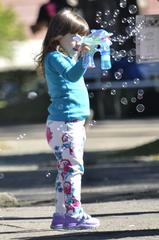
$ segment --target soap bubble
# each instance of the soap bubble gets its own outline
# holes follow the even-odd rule
[[[123,82],[122,85],[123,88],[125,88],[129,85],[128,84],[127,82]]]
[[[146,107],[142,104],[138,104],[136,107],[137,112],[144,112],[145,108]]]
[[[89,98],[93,98],[94,97],[94,93],[92,92],[89,93]]]
[[[102,29],[103,28],[106,28],[108,26],[108,22],[106,21],[102,21],[100,25]]]
[[[127,23],[127,18],[122,18],[121,22],[124,24],[125,23]]]
[[[120,80],[122,77],[122,73],[118,71],[114,73],[115,79]]]
[[[119,9],[115,9],[113,15],[114,19],[115,18],[119,15],[120,11]]]
[[[124,58],[127,54],[126,50],[120,50],[119,52],[122,58]]]
[[[130,5],[128,9],[130,14],[135,14],[137,11],[138,10],[136,5],[132,4],[133,5]]]
[[[139,95],[143,95],[144,94],[144,90],[142,89],[138,89],[137,94]]]
[[[0,180],[4,178],[5,174],[4,176],[4,173],[0,173]]]
[[[116,90],[114,89],[111,90],[111,95],[116,95]]]
[[[130,63],[134,62],[134,57],[130,56],[127,58],[127,61]]]
[[[135,78],[133,81],[134,84],[137,85],[140,83],[140,79],[139,78]]]
[[[50,178],[51,177],[51,173],[49,171],[46,175],[46,178]]]
[[[110,14],[110,10],[106,9],[108,10],[105,10],[104,14],[106,15],[104,16],[109,16]]]
[[[102,73],[102,75],[106,77],[107,76],[109,75],[109,72],[106,70],[105,69]]]
[[[137,101],[136,97],[132,97],[131,100],[132,103],[135,103]]]
[[[107,82],[106,81],[105,88],[111,88],[112,84],[111,82]]]
[[[127,5],[127,1],[125,0],[120,0],[119,6],[122,8],[125,8]]]
[[[91,126],[91,127],[96,125],[96,122],[97,121],[93,120],[89,122],[89,126]]]
[[[27,96],[27,98],[32,100],[36,98],[38,95],[35,91],[30,91]]]
[[[97,11],[96,14],[96,16],[100,16],[101,17],[102,16],[102,12],[101,11]]]
[[[108,24],[110,26],[111,26],[115,25],[116,21],[116,19],[114,18],[110,20]]]
[[[128,101],[126,97],[122,97],[120,102],[124,105],[127,105],[128,103]]]
[[[136,56],[136,49],[135,48],[131,48],[133,49],[129,50],[128,55],[131,56]]]
[[[23,139],[26,135],[26,133],[22,133],[24,134],[19,134],[19,135],[16,139],[18,140]]]

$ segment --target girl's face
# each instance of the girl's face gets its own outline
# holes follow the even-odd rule
[[[66,52],[69,56],[74,56],[77,52],[79,48],[80,44],[75,41],[74,38],[76,34],[73,34],[69,33],[65,35],[60,38],[59,42],[61,46]]]

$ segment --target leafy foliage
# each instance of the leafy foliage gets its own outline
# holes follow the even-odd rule
[[[7,57],[11,57],[13,50],[12,46],[12,42],[15,40],[23,40],[25,39],[25,35],[22,24],[19,22],[15,13],[12,9],[4,7],[0,2],[0,56]]]

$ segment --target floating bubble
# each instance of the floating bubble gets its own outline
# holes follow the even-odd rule
[[[96,23],[101,23],[102,19],[101,17],[96,17]]]
[[[134,57],[130,56],[127,58],[127,61],[130,63],[134,62]]]
[[[19,134],[19,135],[16,139],[18,140],[23,139],[26,135],[26,133],[22,133],[24,134]]]
[[[128,84],[127,82],[123,82],[122,85],[123,88],[127,88]]]
[[[46,175],[46,179],[47,178],[51,177],[51,173],[49,171]]]
[[[4,173],[0,173],[0,180],[4,178],[5,177]]]
[[[110,73],[106,70],[105,69],[102,73],[103,76],[108,76],[109,74]]]
[[[111,82],[107,82],[106,81],[105,88],[111,88],[112,84]]]
[[[129,50],[128,55],[131,56],[136,56],[136,49],[135,48],[131,48],[133,49]]]
[[[92,92],[89,93],[89,98],[93,98],[94,97],[94,93]]]
[[[116,19],[114,18],[110,20],[108,24],[110,26],[111,26],[115,25],[116,21]]]
[[[139,78],[135,78],[133,81],[134,84],[137,85],[140,83],[140,79]]]
[[[136,5],[132,4],[133,5],[130,5],[128,9],[130,14],[135,14],[137,11],[138,10]]]
[[[143,95],[144,94],[144,90],[142,89],[138,89],[137,94],[139,95]]]
[[[110,14],[110,10],[106,9],[108,10],[105,10],[104,14],[106,15],[104,16],[109,16]]]
[[[102,12],[101,11],[97,11],[96,14],[97,18],[99,15],[101,17],[102,16]]]
[[[120,80],[122,77],[122,73],[118,71],[114,73],[115,79]]]
[[[120,11],[119,9],[115,9],[113,15],[114,19],[115,18],[119,15]]]
[[[35,91],[30,91],[27,96],[27,98],[32,100],[36,98],[38,95]]]
[[[124,18],[120,21],[124,24],[127,23],[127,18]]]
[[[120,101],[123,105],[127,105],[128,103],[128,101],[126,97],[122,97]]]
[[[116,95],[116,90],[114,89],[111,90],[111,95]]]
[[[106,28],[108,26],[108,22],[106,21],[102,21],[100,25],[102,29],[103,28]]]
[[[145,108],[146,107],[142,104],[138,104],[136,107],[137,112],[144,112]]]
[[[126,50],[120,50],[119,53],[120,54],[123,59],[127,54]]]
[[[89,126],[95,126],[96,125],[96,121],[94,120],[93,120],[89,122]]]
[[[125,8],[127,5],[127,1],[125,0],[120,0],[119,6],[122,8]]]
[[[135,103],[137,101],[136,97],[132,97],[131,100],[132,103]]]

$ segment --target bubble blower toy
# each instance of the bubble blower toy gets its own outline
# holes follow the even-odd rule
[[[112,44],[110,38],[113,34],[106,31],[102,29],[92,29],[90,34],[87,36],[83,36],[83,37],[77,34],[73,39],[81,44],[83,44],[84,43],[90,47],[90,50],[86,53],[84,54],[83,61],[83,67],[94,68],[95,68],[94,58],[94,54],[97,52],[100,52],[101,58],[101,69],[103,70],[107,70],[111,68],[110,48],[110,47]]]

